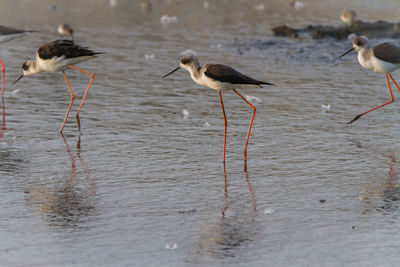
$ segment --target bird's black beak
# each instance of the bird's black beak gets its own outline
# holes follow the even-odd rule
[[[178,67],[169,73],[162,77],[163,78],[164,78],[175,72],[181,68],[180,66]]]
[[[18,82],[18,81],[24,77],[23,73],[22,75],[17,78],[12,84],[13,85]]]
[[[338,57],[339,58],[340,58],[346,55],[351,52],[356,48],[354,47],[352,47],[352,48]]]

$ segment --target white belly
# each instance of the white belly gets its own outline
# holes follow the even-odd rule
[[[88,56],[72,58],[67,59],[66,60],[64,56],[60,57],[54,57],[51,59],[43,60],[39,58],[37,63],[42,71],[53,72],[64,70],[68,68],[67,65],[74,65],[79,63],[90,59],[94,57],[92,56]]]
[[[360,65],[367,69],[371,70],[378,73],[389,73],[395,70],[400,67],[400,64],[396,64],[387,62],[379,59],[372,55],[369,59],[365,59],[359,52],[358,59]]]
[[[391,63],[383,61],[375,57],[372,57],[372,61],[373,67],[374,65],[373,71],[380,73],[389,73],[395,70],[400,67],[400,64]]]
[[[223,82],[218,81],[210,78],[203,74],[204,75],[201,75],[200,79],[194,79],[194,81],[200,85],[202,85],[218,91],[227,90],[237,89],[246,88],[260,88],[261,86],[253,84],[234,84]]]

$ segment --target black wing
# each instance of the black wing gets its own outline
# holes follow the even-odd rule
[[[38,54],[40,58],[45,59],[50,59],[54,57],[54,56],[59,57],[64,56],[67,58],[71,58],[85,56],[91,56],[102,53],[92,51],[86,47],[82,47],[76,44],[71,40],[56,40],[56,41],[44,44],[38,50]]]
[[[393,44],[387,43],[383,43],[373,47],[373,52],[376,57],[381,60],[392,63],[400,63],[400,47],[394,46]]]
[[[243,74],[228,66],[220,64],[207,64],[206,66],[205,75],[213,79],[221,82],[225,82],[235,84],[253,84],[257,85],[262,84],[266,84],[273,85],[270,83],[265,82],[257,80],[256,80]]]
[[[13,34],[23,33],[27,31],[24,30],[20,30],[13,28],[2,26],[0,24],[0,35],[4,35]]]

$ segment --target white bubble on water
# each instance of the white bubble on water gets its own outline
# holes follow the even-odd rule
[[[112,7],[116,6],[117,4],[117,0],[109,0],[109,6]]]
[[[245,95],[245,98],[250,102],[261,102],[261,99],[258,98],[254,96],[249,95]]]
[[[325,104],[321,104],[321,108],[322,108],[324,112],[329,112],[331,109],[331,105],[330,104],[326,104],[325,106]]]
[[[256,11],[263,11],[265,7],[264,4],[258,4],[260,5],[255,5],[254,8]]]
[[[178,22],[178,18],[175,16],[173,16],[163,15],[160,19],[161,24],[166,25],[173,23],[174,23]]]
[[[188,110],[184,109],[182,111],[183,117],[186,121],[189,117],[190,113]]]
[[[264,210],[264,214],[269,215],[275,212],[272,208],[265,208]]]
[[[150,60],[150,59],[154,59],[155,55],[153,54],[145,54],[145,59]]]
[[[178,247],[176,243],[171,244],[167,243],[165,246],[165,248],[170,250],[174,250]]]

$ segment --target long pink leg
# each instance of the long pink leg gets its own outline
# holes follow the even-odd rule
[[[232,90],[243,100],[253,109],[253,112],[252,117],[250,123],[248,132],[244,149],[244,160],[246,163],[247,159],[247,148],[249,139],[252,126],[253,122],[256,112],[256,107],[253,105],[246,99],[234,89]]]
[[[61,134],[63,130],[69,114],[71,108],[75,97],[74,98],[74,94],[70,86],[69,82],[65,73],[64,70],[62,72],[64,76],[66,82],[70,93],[71,94],[70,103],[68,108],[63,122],[60,131]]]
[[[76,70],[81,72],[91,77],[91,79],[86,90],[84,95],[79,106],[76,116],[76,121],[78,128],[79,132],[80,130],[80,125],[79,114],[85,99],[92,84],[94,80],[95,76],[94,74],[78,68],[72,65],[66,65],[69,67]]]
[[[223,157],[223,163],[225,163],[225,158],[226,144],[227,128],[227,120],[224,108],[223,100],[222,99],[222,94],[220,90],[219,92],[219,96],[221,104],[222,111],[224,119],[224,140]]]
[[[390,100],[387,102],[364,112],[358,115],[352,120],[349,122],[347,123],[350,124],[357,120],[362,116],[368,113],[384,106],[389,104],[393,102],[394,100],[393,94],[391,89],[390,84],[388,77],[388,75],[390,75],[391,79],[394,81],[390,74],[386,74],[385,75],[385,76],[390,95]],[[394,82],[396,86],[400,89],[396,83]]]
[[[391,79],[399,91],[400,91],[400,87],[399,86],[393,78],[391,74],[389,73],[388,75]]]

